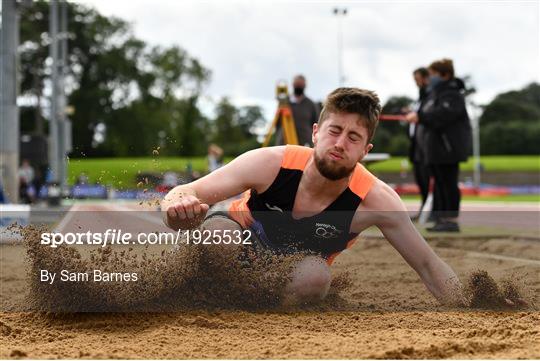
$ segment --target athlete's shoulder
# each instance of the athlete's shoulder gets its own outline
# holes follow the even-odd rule
[[[385,183],[379,179],[375,179],[370,190],[357,209],[353,218],[351,226],[351,231],[355,233],[360,233],[364,230],[372,226],[380,226],[392,221],[403,212],[406,212],[405,206],[395,191]]]
[[[279,173],[285,155],[286,147],[284,146],[274,146],[256,149],[245,153],[236,160],[242,158],[242,162],[248,166],[248,172],[251,185],[250,187],[260,193],[267,189]]]
[[[285,146],[275,146],[271,147],[266,147],[254,149],[244,153],[235,159],[245,162],[267,162],[276,163],[280,164],[284,156],[285,152]]]
[[[266,147],[260,148],[255,150],[257,159],[257,161],[268,166],[280,167],[286,152],[286,146],[273,146],[271,147]]]
[[[362,208],[375,211],[404,211],[405,207],[399,196],[389,185],[377,178],[376,177],[369,192],[366,196],[362,203]]]

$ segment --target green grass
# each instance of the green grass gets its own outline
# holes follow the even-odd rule
[[[169,171],[184,172],[190,161],[194,170],[201,172],[207,171],[207,162],[205,157],[182,158],[178,157],[155,157],[153,158],[117,158],[73,159],[68,162],[68,184],[74,184],[76,179],[79,174],[84,173],[88,176],[90,182],[100,184],[113,186],[117,188],[134,188],[136,185],[136,177],[138,173],[144,173],[148,172],[160,174]]]
[[[133,158],[105,158],[71,159],[68,164],[68,184],[73,184],[77,176],[84,172],[89,178],[90,182],[106,185],[111,185],[117,188],[134,188],[136,184],[136,176],[138,172],[149,172],[161,174],[166,171],[185,171],[189,161],[194,170],[204,173],[207,169],[206,157],[194,157],[190,158],[157,156],[155,157]],[[480,159],[484,167],[484,171],[492,171],[513,172],[517,171],[540,172],[540,156],[485,156]],[[389,160],[369,165],[370,170],[378,173],[391,172],[399,172],[404,157],[394,157]],[[466,163],[462,164],[461,171],[472,170],[473,165],[472,158]]]
[[[484,171],[511,172],[519,171],[528,172],[540,172],[540,156],[530,155],[524,156],[482,156],[481,161]],[[375,172],[400,172],[402,162],[408,158],[402,157],[392,157],[391,159],[370,165],[369,164],[369,169]],[[469,158],[468,162],[460,164],[460,169],[463,171],[473,171],[473,158]]]

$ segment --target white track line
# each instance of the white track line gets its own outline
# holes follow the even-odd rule
[[[484,253],[472,251],[467,251],[467,254],[471,255],[474,257],[493,259],[518,262],[525,263],[533,265],[540,266],[540,260],[536,260],[524,258],[515,257],[499,255],[495,254]]]
[[[80,208],[80,204],[75,204],[71,206],[62,220],[58,223],[54,229],[54,232],[62,232],[62,231],[73,217],[76,211]]]
[[[516,257],[487,253],[472,251],[457,247],[441,247],[446,250],[459,251],[467,252],[465,253],[473,257],[492,259],[525,263],[540,266],[540,260],[536,260],[525,258]],[[363,239],[384,239],[384,237],[378,236],[368,236]]]

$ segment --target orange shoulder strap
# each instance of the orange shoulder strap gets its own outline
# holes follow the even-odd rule
[[[287,145],[285,151],[281,166],[283,168],[289,169],[304,170],[307,162],[313,152],[312,148],[302,146],[294,145]]]
[[[351,180],[349,186],[350,189],[362,199],[364,199],[368,193],[375,182],[376,178],[373,174],[368,171],[364,166],[358,163],[355,169]]]

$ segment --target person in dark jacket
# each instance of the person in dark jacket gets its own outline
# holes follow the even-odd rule
[[[309,98],[305,95],[306,79],[304,76],[299,74],[294,77],[293,82],[293,95],[290,100],[290,105],[298,139],[298,145],[313,147],[312,138],[313,124],[318,123],[319,111],[318,106]],[[276,145],[285,145],[282,128],[280,124],[277,125]]]
[[[424,207],[429,191],[430,174],[429,169],[425,164],[423,158],[424,158],[420,148],[422,132],[420,124],[413,123],[409,123],[408,134],[410,142],[409,145],[409,160],[412,164],[415,180],[419,188],[421,197],[421,205],[420,210]],[[428,69],[424,67],[421,67],[413,71],[413,78],[419,90],[419,97],[413,109],[418,110],[427,96],[427,90],[429,83],[429,74]],[[417,216],[412,218],[415,219],[419,217]]]
[[[459,169],[459,163],[467,160],[472,151],[472,132],[463,94],[464,88],[464,82],[454,76],[454,69],[452,60],[448,59],[434,61],[428,68],[430,78],[427,97],[417,112],[413,112],[406,115],[407,121],[421,125],[423,129],[421,148],[425,157],[424,162],[428,166],[435,181],[435,197],[434,211],[437,215],[436,224],[427,230],[438,232],[459,232],[458,219],[461,195],[458,185]]]

